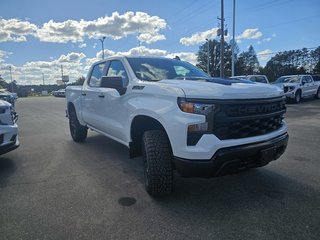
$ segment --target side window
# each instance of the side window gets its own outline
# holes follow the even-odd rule
[[[310,76],[306,76],[307,82],[310,83],[312,82],[312,80]]]
[[[264,76],[258,76],[257,78],[256,76],[256,81],[262,83],[267,83],[267,82]]]
[[[120,61],[116,60],[112,61],[111,62],[106,76],[109,77],[118,77],[118,76],[122,77],[125,81],[126,85],[125,83],[126,86],[128,82],[128,77],[125,69],[123,65]]]
[[[102,63],[95,65],[92,71],[89,81],[89,86],[96,87],[100,87],[101,78],[103,73],[103,68],[104,70],[105,63]]]

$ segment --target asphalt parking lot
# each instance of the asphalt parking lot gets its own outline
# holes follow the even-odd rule
[[[320,239],[320,100],[307,100],[298,105],[288,104],[287,119],[290,137],[287,151],[280,159],[263,168],[251,170],[240,174],[212,179],[188,179],[175,175],[175,194],[159,199],[152,199],[144,190],[141,158],[129,159],[127,148],[94,132],[89,132],[87,141],[82,144],[73,143],[69,134],[68,121],[65,117],[65,99],[61,98],[46,97],[18,99],[16,107],[20,117],[18,122],[19,126],[21,146],[13,152],[0,156],[0,239],[193,239]]]

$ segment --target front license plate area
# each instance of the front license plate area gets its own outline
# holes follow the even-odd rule
[[[273,148],[269,148],[261,151],[261,165],[265,165],[269,163],[271,161],[275,159],[277,151],[277,148],[275,147],[271,147]]]

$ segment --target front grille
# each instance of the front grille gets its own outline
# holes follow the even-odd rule
[[[289,87],[288,86],[284,86],[283,89],[284,93],[288,92]]]
[[[269,133],[282,127],[283,121],[283,116],[286,110],[284,98],[273,98],[275,99],[245,100],[241,100],[227,101],[216,104],[216,111],[214,115],[214,119],[212,125],[212,131],[220,140],[232,139],[236,139],[257,136]]]

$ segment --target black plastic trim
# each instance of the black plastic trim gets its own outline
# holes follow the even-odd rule
[[[174,157],[173,162],[177,170],[182,176],[189,177],[214,177],[232,174],[241,171],[252,168],[260,167],[268,164],[270,161],[278,159],[284,152],[287,146],[289,135],[287,133],[269,140],[260,142],[231,147],[223,148],[219,150],[213,155],[211,159],[205,160],[193,160]]]

